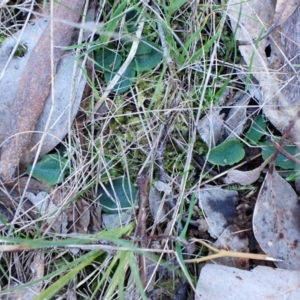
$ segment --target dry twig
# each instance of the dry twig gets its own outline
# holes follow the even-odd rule
[[[137,229],[136,234],[138,238],[141,238],[141,242],[140,240],[139,245],[141,248],[146,248],[146,243],[145,239],[142,238],[146,236],[146,221],[147,213],[146,215],[147,197],[147,193],[148,179],[147,177],[143,175],[139,175],[137,179],[137,183],[139,191],[139,211]],[[144,289],[146,286],[146,271],[145,258],[142,254],[139,257],[139,264],[140,276]]]

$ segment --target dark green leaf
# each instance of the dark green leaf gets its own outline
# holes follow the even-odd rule
[[[133,9],[126,13],[125,19],[127,28],[127,30],[131,33],[135,32],[137,29],[137,24],[136,22],[138,18],[139,14],[137,10],[135,9]]]
[[[209,153],[208,157],[208,161],[213,164],[222,166],[231,165],[232,165],[240,161],[244,158],[245,152],[243,148],[243,146],[239,140],[228,139],[228,140],[213,148]]]
[[[162,59],[161,48],[156,44],[152,42],[150,42],[146,39],[142,39],[140,42],[138,47],[134,58],[130,65],[131,68],[137,71],[141,72],[146,71],[150,71],[160,63]],[[125,43],[125,47],[129,52],[130,48],[131,50],[132,42],[127,42],[129,43]]]
[[[106,48],[102,48],[96,51],[95,52],[95,57],[94,55],[95,61],[95,68],[98,70],[110,71],[114,71],[118,69],[120,67],[122,59],[120,55],[116,52],[112,50]]]
[[[295,163],[292,161],[286,158],[285,156],[280,153],[279,152],[275,160],[275,166],[282,168],[282,169],[291,170],[295,168]],[[266,141],[266,142],[260,144],[262,149],[262,156],[265,161],[268,157],[269,157],[274,153],[275,149],[274,147],[270,141]],[[295,145],[290,145],[288,146],[284,146],[283,149],[293,156],[297,153],[297,149]]]
[[[137,191],[136,187],[135,187],[126,176],[121,178],[112,180],[111,183],[107,182],[103,187],[99,185],[98,193],[100,205],[105,213],[116,214],[122,211],[132,208],[136,201],[136,197]]]
[[[161,62],[162,58],[162,54],[156,50],[152,49],[150,53],[142,55],[135,56],[133,60],[130,65],[133,69],[139,72],[148,71],[152,70],[155,67]]]
[[[60,156],[56,154],[50,154],[43,156],[43,157],[36,165],[33,171],[32,176],[37,179],[50,186],[63,182],[65,175],[65,171],[66,173],[65,167],[67,159]],[[27,167],[27,174],[30,174],[32,168],[32,164]]]
[[[118,94],[121,94],[127,91],[130,87],[132,83],[135,76],[135,71],[129,67],[128,67],[114,87],[113,90],[114,91]],[[116,73],[107,72],[104,73],[105,82],[108,84],[113,78],[115,74]]]
[[[145,39],[145,41],[143,38],[139,44],[135,57],[139,56],[153,53],[154,52],[159,52],[160,54],[161,49],[158,45],[152,42],[150,42]]]
[[[135,56],[139,56],[149,54],[153,51],[158,52],[162,51],[161,50],[160,47],[156,44],[152,42],[150,42],[146,39],[142,39],[139,43]],[[128,50],[126,51],[130,51],[132,44],[131,40],[130,42],[125,43],[125,48]]]
[[[251,144],[255,144],[256,146],[257,142],[261,139],[261,137],[265,135],[266,129],[266,123],[262,115],[258,115],[253,121],[253,122],[251,126],[245,135],[245,136],[249,141]]]

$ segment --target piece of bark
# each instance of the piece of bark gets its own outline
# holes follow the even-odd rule
[[[52,58],[55,70],[63,51],[63,47],[70,45],[73,32],[72,26],[60,22],[59,19],[73,23],[79,20],[83,7],[85,1],[79,0],[64,0],[59,3],[54,3],[53,37],[51,37],[51,24],[49,24],[44,33],[38,41],[32,52],[19,84],[17,93],[11,111],[11,123],[8,129],[8,137],[7,141],[3,146],[0,164],[0,177],[5,181],[9,181],[13,179],[15,171],[19,164],[20,158],[30,144],[32,133],[43,109],[45,100],[51,89],[51,60]],[[53,38],[53,56],[51,59],[51,39]]]

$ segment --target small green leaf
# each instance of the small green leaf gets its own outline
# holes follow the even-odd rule
[[[113,88],[113,92],[114,90],[117,94],[121,94],[127,91],[130,87],[132,83],[135,76],[135,72],[132,68],[128,67],[116,84]],[[105,72],[104,75],[105,82],[108,84],[113,78],[115,74],[115,71],[114,73],[110,72]],[[117,69],[116,72],[118,71]]]
[[[160,47],[156,44],[152,42],[151,42],[144,38],[139,43],[135,56],[139,56],[149,54],[153,51],[158,52],[162,51],[161,50]],[[125,45],[124,45],[127,51],[130,51],[132,44],[131,40],[130,42],[126,42]]]
[[[151,48],[151,50],[149,53],[140,55],[136,55],[130,65],[130,67],[139,72],[148,71],[152,70],[155,67],[161,62],[162,58],[162,53],[155,49]]]
[[[142,39],[140,42],[138,47],[134,58],[130,65],[131,68],[135,70],[140,72],[153,70],[152,69],[155,67],[161,62],[162,58],[161,48],[156,44],[147,40],[148,39]],[[129,52],[130,48],[131,50],[132,42],[127,42],[129,43],[125,43],[125,47]]]
[[[137,10],[135,9],[133,9],[126,13],[125,19],[128,32],[132,33],[136,31],[137,30],[137,26],[136,22],[138,19],[139,14]]]
[[[36,164],[32,174],[33,177],[41,181],[47,185],[50,186],[60,183],[64,181],[65,174],[66,172],[65,167],[67,160],[66,158],[62,158],[62,157],[56,154],[49,154],[44,156],[43,157],[37,164]],[[32,165],[27,166],[27,174],[31,174],[30,173],[32,169]]]
[[[98,193],[100,205],[104,212],[111,214],[117,214],[122,211],[132,208],[135,203],[136,199],[137,189],[130,181],[126,176],[121,178],[112,180],[110,184],[108,181],[103,187],[99,185]]]
[[[112,50],[106,48],[102,48],[96,51],[95,52],[95,57],[94,55],[95,61],[95,67],[97,70],[106,71],[114,71],[120,67],[122,59],[120,55],[116,52]]]
[[[213,164],[222,166],[231,165],[235,164],[243,159],[245,155],[245,150],[244,152],[243,146],[239,140],[229,139],[219,145],[213,148],[209,153],[208,157],[208,161]]]
[[[295,163],[292,161],[288,159],[283,155],[279,152],[275,160],[275,166],[279,167],[286,170],[291,170],[295,168]],[[262,149],[262,158],[265,160],[269,157],[274,153],[275,149],[271,142],[267,141],[263,143],[259,143]],[[283,149],[293,156],[297,153],[297,147],[293,145],[288,145],[283,147]]]
[[[139,44],[135,57],[139,56],[149,54],[153,55],[153,53],[157,52],[161,54],[161,47],[160,47],[156,44],[147,40],[148,39],[143,39]],[[161,56],[162,58],[162,55]]]
[[[245,135],[245,136],[249,141],[251,144],[255,144],[256,145],[261,138],[261,137],[265,135],[266,129],[266,123],[262,115],[259,115],[255,117],[251,126]]]

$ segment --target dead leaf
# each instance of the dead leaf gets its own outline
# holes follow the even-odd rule
[[[172,190],[169,184],[164,183],[160,181],[157,181],[150,187],[148,199],[149,203],[149,208],[153,219],[155,224],[159,224],[165,221],[166,219],[166,210],[164,204],[163,198],[164,198],[161,194],[161,192],[165,192],[166,194],[170,194]]]
[[[243,185],[249,185],[257,181],[262,171],[265,167],[268,162],[266,161],[260,166],[250,171],[249,171],[229,170],[226,176],[226,177],[223,178],[223,182],[227,184],[237,183]]]
[[[237,183],[243,185],[248,185],[254,183],[259,177],[261,172],[261,168],[259,167],[255,169],[250,171],[246,171],[232,170],[228,171],[227,175],[226,176],[223,180],[224,183],[228,184]]]
[[[97,232],[101,230],[101,209],[98,207],[93,207],[93,208],[90,213],[91,213],[91,218],[90,227],[92,232]]]
[[[73,31],[72,27],[65,23],[72,22],[77,22],[79,18],[83,7],[84,1],[65,0],[54,4],[54,15],[55,19],[62,19],[66,22],[53,21],[53,37],[50,23],[44,33],[39,39],[30,56],[26,67],[24,71],[10,112],[11,116],[11,123],[8,129],[8,141],[3,146],[0,167],[0,172],[1,176],[4,181],[10,181],[14,176],[15,171],[23,154],[29,147],[32,134],[43,109],[45,100],[50,91],[51,73],[51,60],[55,68],[63,52],[63,47],[70,44]],[[54,48],[53,55],[49,55],[50,48],[49,47],[51,38],[53,41]]]
[[[206,144],[209,147],[213,147],[217,145],[221,140],[223,136],[224,132],[224,123],[223,119],[225,115],[226,114],[220,114],[222,108],[214,107],[210,109],[209,109],[207,113],[205,115],[199,122],[197,126],[197,129],[201,138]]]
[[[30,181],[26,190],[32,192],[47,191],[49,187],[40,181],[33,178],[30,178]],[[22,195],[24,190],[27,185],[29,178],[29,176],[25,176],[18,178],[17,187],[17,189],[20,195]]]
[[[272,164],[261,188],[253,214],[253,228],[255,236],[261,248],[268,256],[283,259],[283,262],[274,262],[278,267],[291,270],[299,270],[300,264],[300,245],[299,241],[300,231],[300,217],[299,202],[296,194],[292,188],[276,171]]]
[[[234,218],[236,215],[235,204],[238,199],[238,194],[236,191],[224,189],[207,185],[204,189],[199,190],[196,196],[199,200],[199,207],[205,212],[207,222],[209,226],[209,232],[211,236],[215,238],[219,236],[229,225],[229,219]]]
[[[122,212],[118,214],[112,214],[102,213],[102,228],[104,228],[108,230],[111,229],[118,228],[116,227],[121,227],[129,223],[132,218],[133,212],[133,210],[127,210],[129,211]]]
[[[209,147],[214,147],[225,139],[228,138],[235,138],[242,133],[245,124],[247,120],[246,115],[247,104],[249,103],[250,97],[241,92],[237,92],[233,98],[229,97],[229,100],[227,100],[222,97],[217,106],[216,105],[208,110],[204,117],[200,120],[197,126],[197,129],[201,138],[206,144]],[[221,104],[227,106],[231,105],[232,107],[229,112],[227,117],[225,120],[225,114],[221,113],[222,109]],[[229,96],[230,95],[229,91],[225,90],[225,95]]]
[[[273,22],[268,28],[261,38],[265,38],[272,33],[275,28],[283,24],[293,13],[296,9],[300,2],[299,0],[293,0],[287,1],[283,0],[277,0],[275,12]]]
[[[243,131],[247,120],[247,116],[246,114],[247,110],[247,106],[250,100],[250,97],[246,94],[240,93],[238,92],[234,98],[235,101],[234,101],[232,109],[230,111],[226,120],[226,129],[228,137],[229,138],[235,138],[240,135]]]
[[[239,48],[245,61],[251,69],[250,70],[259,82],[264,79],[263,76],[270,76],[268,69],[277,70],[282,67],[284,58],[283,57],[280,48],[281,44],[279,32],[273,32],[270,36],[270,38],[261,40],[256,46],[254,41],[262,35],[267,28],[267,24],[271,24],[274,16],[275,10],[272,0],[261,1],[257,0],[253,0],[245,2],[242,2],[238,0],[230,0],[228,4],[228,12],[233,30],[236,34],[236,40],[249,42],[252,45],[240,46]],[[269,55],[265,52],[268,46],[271,50]],[[271,81],[268,86],[269,88],[273,86]]]
[[[76,229],[81,233],[87,233],[89,224],[90,224],[90,205],[83,199],[81,198],[76,201],[76,205],[78,210],[79,216],[78,222],[76,222]],[[76,221],[78,220],[73,220]]]
[[[76,278],[74,278],[69,282],[68,287],[66,294],[67,294],[66,300],[77,300],[76,283]]]
[[[300,24],[300,10],[299,6],[287,20],[281,24],[281,29],[284,34],[280,36],[280,31],[275,30],[266,38],[258,42],[258,46],[254,45],[253,40],[257,39],[265,29],[265,24],[272,24],[273,19],[279,19],[280,6],[284,3],[279,1],[276,13],[274,5],[270,0],[264,1],[253,0],[240,4],[235,0],[231,0],[230,5],[234,5],[230,9],[232,27],[237,29],[237,40],[246,40],[252,44],[248,46],[240,46],[240,50],[252,73],[260,83],[264,97],[260,103],[266,116],[279,131],[283,132],[297,115],[299,108],[299,94],[300,90],[296,67],[299,62],[299,54],[300,36],[299,32]],[[262,249],[270,256],[282,257],[285,261],[275,264],[281,268],[295,269],[299,268],[299,259],[298,240],[300,227],[298,223],[299,218],[298,213],[299,209],[296,194],[288,183],[282,179],[272,167],[265,180],[260,192],[254,212],[253,223],[256,237]],[[300,125],[299,119],[290,131],[290,135],[296,143],[299,139]],[[288,16],[290,13],[285,12]]]
[[[300,21],[299,15],[300,13],[299,6],[289,18],[281,26],[283,33],[285,28],[289,27],[284,36],[278,31],[274,31],[266,38],[259,41],[258,45],[255,45],[254,41],[261,36],[266,29],[267,24],[272,24],[275,14],[275,7],[271,0],[262,1],[256,0],[248,1],[243,3],[238,0],[229,0],[229,10],[228,10],[233,30],[236,30],[236,39],[249,42],[250,45],[238,47],[245,61],[248,64],[249,70],[259,82],[262,89],[263,96],[260,104],[265,114],[269,120],[276,128],[282,132],[288,127],[290,122],[296,115],[299,108],[299,94],[300,90],[299,85],[298,78],[295,73],[295,68],[289,69],[288,74],[282,68],[285,64],[290,67],[296,62],[294,58],[299,57],[300,33],[299,35]],[[300,121],[298,120],[290,132],[291,137],[297,142],[299,138],[300,128]]]
[[[71,287],[73,288],[68,288],[67,295],[67,296],[66,300],[77,300],[77,298],[78,300],[76,291],[75,287]]]
[[[300,0],[291,0],[287,1],[283,0],[277,0],[276,5],[275,13],[274,17],[273,24],[276,24],[276,26],[282,25],[293,13],[296,9],[299,4],[300,4]]]
[[[42,220],[54,230],[61,233],[67,233],[68,218],[67,214],[63,211],[58,212],[59,208],[55,204],[49,194],[45,192],[40,192],[35,195],[35,194],[26,191],[25,195],[32,203],[36,208]]]

